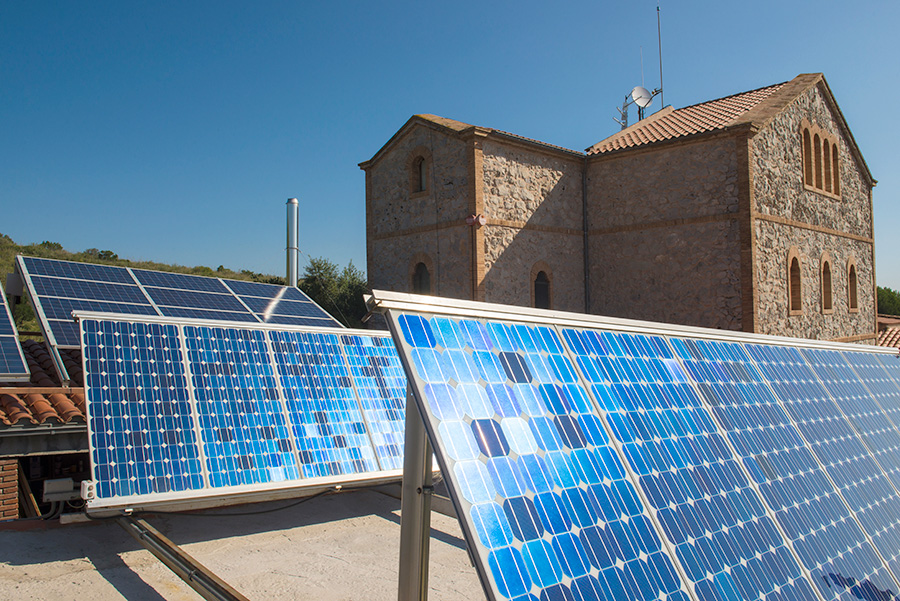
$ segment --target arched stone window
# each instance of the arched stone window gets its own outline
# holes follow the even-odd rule
[[[835,195],[840,195],[840,179],[839,166],[839,154],[837,144],[833,144],[832,147],[832,158],[831,165],[832,163],[833,186],[832,190]]]
[[[804,119],[801,124],[802,131],[801,140],[802,177],[804,186],[808,189],[817,192],[836,197],[840,197],[840,177],[838,144],[834,141],[836,136],[817,126],[813,125]]]
[[[852,313],[858,312],[859,308],[858,301],[858,278],[855,258],[848,261],[848,301],[849,311]]]
[[[541,260],[533,266],[531,276],[531,287],[532,307],[543,309],[548,309],[552,308],[552,273],[548,265]]]
[[[427,193],[431,187],[431,176],[432,156],[430,150],[423,146],[419,146],[412,151],[407,162],[407,167],[409,178],[409,188],[411,197]]]
[[[433,290],[432,275],[434,271],[433,263],[430,257],[424,253],[417,253],[411,260],[409,273],[410,289],[412,293],[428,295],[433,294]]]
[[[803,158],[802,156],[803,164],[804,184],[808,186],[813,186],[813,175],[812,154],[811,139],[809,129],[805,128],[803,131]]]
[[[802,278],[800,257],[797,247],[793,247],[789,250],[788,257],[788,287],[788,301],[789,315],[798,315],[802,314]]]
[[[832,283],[831,260],[827,252],[822,258],[820,278],[821,282],[821,305],[823,314],[829,314],[833,312],[832,291]]]

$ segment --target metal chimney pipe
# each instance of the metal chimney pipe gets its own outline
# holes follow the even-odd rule
[[[287,258],[286,262],[287,274],[287,284],[296,288],[299,278],[299,244],[298,240],[299,220],[299,202],[297,198],[288,198],[287,203]]]

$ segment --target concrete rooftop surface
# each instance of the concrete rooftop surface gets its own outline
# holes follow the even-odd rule
[[[250,600],[397,600],[400,527],[400,500],[373,490],[358,490],[315,498],[289,509],[256,515],[228,516],[235,513],[265,510],[287,505],[293,501],[282,501],[203,511],[215,517],[186,514],[145,514],[145,520]],[[194,601],[203,599],[113,521],[70,524],[21,521],[0,526],[0,599],[14,601],[119,601]],[[433,512],[429,582],[431,600],[476,601],[485,597],[456,519]]]

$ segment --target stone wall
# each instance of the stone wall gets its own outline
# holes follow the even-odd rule
[[[485,301],[523,306],[532,306],[532,269],[540,261],[549,269],[551,281],[551,305],[554,309],[584,312],[582,171],[583,159],[579,156],[568,157],[560,152],[527,149],[488,138],[483,142],[484,214],[489,224],[483,227],[485,272]]]
[[[718,328],[741,329],[740,238],[737,216],[739,202],[737,152],[734,138],[722,136],[623,155],[591,160],[588,165],[588,180],[591,280],[591,313]]]
[[[757,219],[755,225],[757,240],[757,331],[761,333],[817,339],[830,339],[873,334],[875,329],[875,307],[872,256],[871,244],[837,236]],[[789,315],[788,302],[788,251],[794,245],[800,253],[802,315]],[[832,292],[832,314],[823,314],[820,269],[822,257],[826,252],[831,256]],[[851,313],[849,307],[848,276],[848,260],[855,257],[857,273],[858,312]]]
[[[726,220],[707,223],[630,231],[591,236],[590,245],[591,261],[592,313],[611,316],[688,325],[736,330],[741,328],[740,255],[738,246],[739,232],[737,220]]]
[[[411,290],[410,272],[413,260],[422,252],[430,258],[434,267],[431,277],[434,294],[470,300],[472,294],[471,275],[471,235],[467,227],[460,225],[468,213],[469,168],[467,143],[453,132],[417,122],[375,162],[367,167],[366,202],[367,234],[367,274],[370,287],[407,292]],[[410,163],[423,149],[428,157],[427,191],[414,193],[410,185]]]
[[[850,150],[850,143],[843,137],[841,129],[820,89],[813,87],[794,101],[751,139],[751,164],[754,174],[753,187],[755,210],[762,214],[779,216],[803,223],[832,229],[864,237],[870,237],[872,219],[868,185],[862,175],[862,170]],[[809,190],[803,185],[802,162],[801,121],[804,119],[832,134],[832,140],[839,143],[841,198]]]
[[[756,220],[757,248],[756,252],[757,330],[764,333],[823,339],[832,339],[874,333],[875,304],[872,256],[872,216],[868,184],[835,117],[821,89],[817,86],[805,92],[753,137],[750,146],[755,210],[762,215],[771,216],[774,221]],[[828,132],[839,148],[841,197],[812,190],[803,185],[802,140],[801,123],[804,119],[812,125]],[[803,315],[788,316],[787,304],[788,271],[787,253],[792,246],[798,247],[801,257]],[[824,315],[821,308],[820,264],[822,256],[827,252],[832,259],[833,313]],[[851,314],[848,309],[847,260],[851,255],[856,258],[859,312]]]

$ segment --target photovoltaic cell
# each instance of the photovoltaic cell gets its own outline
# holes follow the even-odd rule
[[[690,381],[720,382],[725,374],[715,364],[688,361],[686,374],[675,360],[675,355],[662,337],[567,329],[562,332],[587,376],[596,398],[600,400],[613,432],[676,553],[698,599],[817,599],[799,566],[767,512],[762,501]],[[701,356],[705,341],[675,339],[673,343],[683,360]]]
[[[496,318],[481,318],[467,305],[465,317],[405,299],[386,302],[388,321],[488,596],[493,599],[641,599],[688,598],[698,601],[825,599],[898,600],[896,580],[894,487],[837,405],[845,403],[882,458],[893,454],[893,430],[876,417],[875,406],[897,401],[890,386],[896,384],[882,354],[841,352],[817,359],[831,392],[797,348],[611,330],[607,327],[570,327],[530,318],[521,324],[513,311],[492,310]]]
[[[748,351],[772,387],[818,460],[836,486],[896,579],[900,572],[900,507],[896,490],[829,394],[798,348],[757,345],[745,345]]]
[[[400,477],[406,384],[391,340],[383,334],[353,333],[342,335],[319,331],[275,331],[269,328],[185,323],[167,324],[159,317],[134,321],[91,314],[80,320],[85,374],[85,390],[93,474],[98,494],[91,507],[116,507],[251,491],[301,487],[321,483],[373,480]]]
[[[71,311],[85,311],[241,322],[255,322],[318,327],[338,327],[342,326],[297,288],[190,275],[19,256],[17,266],[22,274],[41,323],[60,347],[78,347],[78,334],[71,317]]]
[[[596,409],[578,382],[575,367],[565,354],[563,343],[553,328],[415,315],[400,315],[397,323],[400,334],[394,341],[402,345],[421,396],[435,448],[469,543],[479,559],[479,567],[493,597],[503,599],[689,599],[610,438]]]
[[[0,381],[26,379],[29,375],[29,370],[27,366],[5,293],[0,286],[0,336]]]
[[[894,583],[835,488],[822,471],[814,457],[742,345],[733,342],[680,340],[672,340],[683,363],[759,490],[817,589],[825,600],[840,599],[848,601],[859,598],[853,586],[845,586],[849,581],[869,583],[881,590],[893,589]]]

